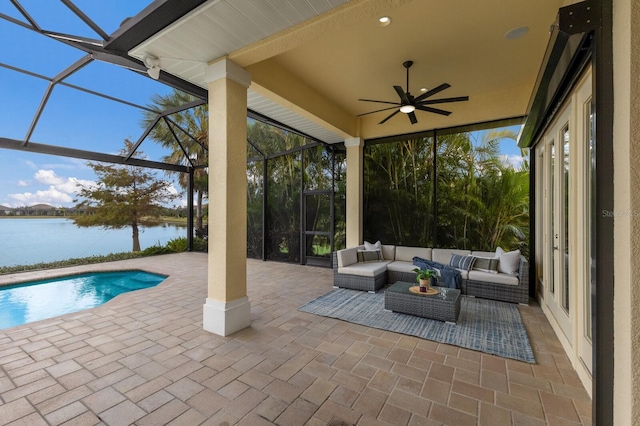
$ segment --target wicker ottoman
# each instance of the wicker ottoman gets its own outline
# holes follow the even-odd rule
[[[431,296],[412,293],[409,288],[416,285],[415,283],[404,282],[400,281],[386,289],[384,294],[385,304],[385,309],[392,311],[438,320],[447,322],[456,323],[460,310],[460,290],[441,287],[436,287],[440,293]]]

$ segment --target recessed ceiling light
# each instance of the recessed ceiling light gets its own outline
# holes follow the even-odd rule
[[[423,88],[420,88],[421,93],[422,92],[425,92],[429,89],[425,87],[421,87]]]
[[[527,34],[529,30],[529,28],[525,26],[520,26],[522,27],[517,27],[512,29],[509,31],[504,35],[505,39],[510,40],[512,40],[520,38]]]
[[[383,26],[388,26],[391,22],[391,18],[388,16],[383,16],[378,19],[379,25],[385,27]]]

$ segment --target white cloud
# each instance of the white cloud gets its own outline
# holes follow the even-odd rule
[[[510,166],[517,170],[522,166],[524,159],[521,155],[512,154],[508,155],[500,155],[500,159],[503,165],[508,166]]]
[[[172,182],[171,185],[167,187],[167,192],[172,195],[176,195],[180,194],[180,192],[175,186]]]
[[[37,169],[38,167],[34,162],[30,160],[26,160],[25,162],[29,167],[33,169]]]
[[[78,192],[82,187],[86,187],[93,188],[97,186],[96,181],[85,180],[74,178],[68,178],[65,182],[57,185],[55,187],[63,192],[76,194],[74,193]]]
[[[44,170],[40,169],[33,177],[40,183],[55,186],[56,189],[62,192],[70,194],[74,194],[81,189],[80,186],[93,187],[97,184],[94,181],[78,179],[74,177],[67,178],[58,176],[53,170]]]
[[[29,206],[42,203],[52,205],[58,207],[65,205],[70,206],[75,196],[80,189],[80,185],[88,187],[92,187],[96,185],[95,181],[78,179],[74,177],[63,177],[59,176],[52,170],[39,169],[34,175],[35,181],[40,184],[48,185],[48,189],[31,192],[8,194],[8,196],[16,201],[11,203],[11,207]],[[21,180],[18,186],[28,186],[27,182]]]
[[[44,184],[57,185],[64,183],[64,178],[57,176],[53,170],[45,170],[41,169],[35,173],[34,178],[39,182]]]
[[[66,193],[57,190],[54,186],[50,186],[48,190],[39,190],[34,193],[28,192],[16,194],[9,194],[7,195],[19,203],[14,203],[14,206],[29,206],[42,203],[55,206],[59,206],[65,203],[71,203],[74,199]]]
[[[26,181],[23,180],[19,180],[17,185],[21,187],[25,187],[29,185]]]

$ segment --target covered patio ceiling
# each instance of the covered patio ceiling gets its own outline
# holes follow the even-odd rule
[[[131,57],[141,60],[150,55],[159,58],[162,71],[205,89],[205,66],[226,57],[249,71],[253,77],[248,96],[248,108],[328,143],[336,143],[350,137],[373,138],[506,119],[525,115],[559,7],[566,3],[561,0],[515,1],[486,0],[471,2],[463,0],[440,1],[432,0],[308,0],[292,2],[219,0],[190,1],[192,9],[179,18],[168,12],[151,20],[144,17],[176,1],[167,0],[155,2],[137,16],[123,24],[106,48],[110,50],[126,50]],[[409,91],[418,97],[421,88],[431,89],[443,83],[452,85],[432,98],[468,96],[470,101],[435,105],[452,113],[449,117],[416,110],[417,123],[413,125],[405,114],[398,114],[383,124],[377,124],[394,110],[362,116],[358,115],[393,105],[357,101],[361,98],[398,102],[393,85],[406,86],[406,75],[402,63],[412,59]],[[510,39],[505,34],[519,27],[528,27],[528,32],[520,38]],[[377,19],[383,16],[391,17],[391,25],[381,26]]]

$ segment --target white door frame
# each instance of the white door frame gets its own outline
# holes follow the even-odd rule
[[[579,80],[540,140],[535,152],[536,158],[541,164],[536,167],[535,174],[543,173],[536,181],[542,187],[536,190],[536,204],[541,206],[541,219],[537,222],[539,243],[535,249],[543,263],[536,271],[542,274],[542,288],[539,294],[541,306],[589,394],[592,388],[592,377],[591,304],[591,276],[592,272],[591,249],[592,222],[593,216],[590,188],[590,145],[592,134],[590,127],[592,122],[592,80],[591,69],[588,69]],[[565,182],[564,167],[564,131],[568,127],[568,182]],[[563,278],[568,275],[568,285],[565,289]],[[565,198],[565,187],[569,198]],[[552,153],[554,158],[552,168]]]

